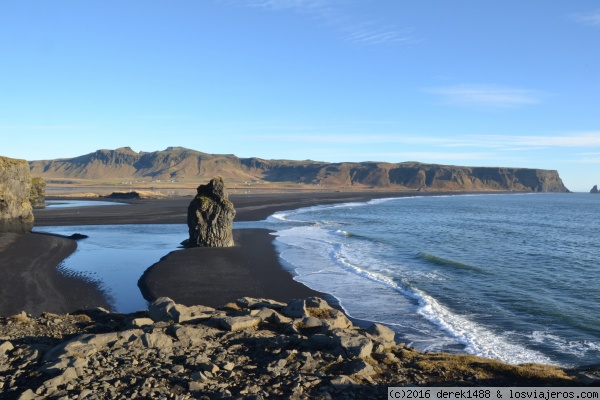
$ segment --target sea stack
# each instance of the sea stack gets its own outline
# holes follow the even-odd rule
[[[594,185],[592,189],[591,188],[590,193],[594,194],[598,194],[599,192],[597,185]]]
[[[231,247],[234,245],[232,232],[232,227],[235,211],[233,204],[229,200],[222,177],[218,176],[205,185],[200,185],[197,189],[197,194],[188,207],[187,222],[189,230],[189,237],[188,246],[193,247]]]
[[[32,179],[32,183],[30,195],[30,202],[33,208],[36,209],[44,208],[46,205],[45,199],[46,193],[46,185],[45,181],[41,178],[34,177]]]
[[[29,170],[29,166],[28,161],[9,158],[0,156],[0,232],[4,232],[25,233],[31,230],[34,220],[30,199],[31,185],[31,178]]]

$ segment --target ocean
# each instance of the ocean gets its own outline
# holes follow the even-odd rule
[[[474,195],[410,197],[311,207],[277,213],[263,221],[234,223],[234,229],[265,228],[275,231],[275,245],[284,266],[301,282],[312,288],[335,296],[348,314],[354,318],[385,323],[397,332],[397,340],[425,351],[467,352],[515,364],[530,362],[574,366],[600,363],[600,249],[598,235],[600,224],[600,197],[588,194],[488,194]],[[114,308],[121,312],[132,312],[148,307],[137,287],[137,281],[145,270],[179,245],[187,236],[187,226],[177,225],[135,225],[44,227],[35,230],[63,234],[82,233],[90,237],[79,242],[78,250],[60,265],[64,274],[80,276],[98,283],[111,298]]]
[[[295,279],[312,288],[335,296],[348,314],[355,318],[385,323],[397,331],[397,339],[421,350],[434,351],[466,352],[512,363],[537,362],[567,366],[600,363],[600,248],[599,244],[600,197],[587,194],[488,194],[472,195],[400,198],[313,207],[277,213],[265,221],[265,227],[276,231],[276,246],[284,265],[296,275]]]

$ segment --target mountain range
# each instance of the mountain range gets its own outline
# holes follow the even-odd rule
[[[316,185],[327,187],[382,188],[397,189],[460,191],[481,191],[485,190],[539,192],[568,192],[556,170],[492,167],[467,167],[407,162],[398,163],[376,162],[350,162],[332,163],[312,161],[268,160],[257,158],[240,158],[234,155],[223,155],[209,154],[181,147],[170,147],[162,151],[146,152],[135,152],[129,146],[112,150],[100,150],[74,158],[34,161],[29,161],[31,174],[45,179],[128,180],[159,180],[206,181],[220,174],[227,182],[259,181],[277,183],[290,183]]]

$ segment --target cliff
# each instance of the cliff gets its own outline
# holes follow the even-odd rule
[[[30,231],[33,225],[34,218],[30,201],[31,184],[31,178],[27,161],[9,158],[0,156],[0,232],[9,232],[24,233]]]
[[[270,160],[255,158],[239,158],[233,155],[213,155],[179,147],[170,147],[163,151],[137,153],[127,147],[114,150],[99,150],[90,154],[70,159],[35,161],[30,162],[31,173],[44,178],[93,179],[110,179],[191,180],[195,181],[206,180],[218,175],[231,182],[257,181],[276,182],[316,185],[331,187],[368,187],[398,189],[444,191],[481,191],[568,192],[556,170],[490,167],[468,167],[428,164],[415,162],[393,163],[375,162],[345,163],[329,163],[312,161]]]
[[[596,194],[600,193],[600,191],[598,189],[597,185],[594,185],[592,189],[591,188],[590,193],[595,194]]]

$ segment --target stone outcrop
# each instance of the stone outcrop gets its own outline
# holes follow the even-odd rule
[[[197,194],[188,207],[187,219],[187,223],[189,230],[189,235],[188,246],[192,247],[196,246],[211,247],[230,247],[234,245],[232,231],[233,220],[235,215],[235,210],[233,205],[228,199],[224,183],[222,177],[215,177],[207,185],[200,185],[197,189]]]
[[[600,191],[598,189],[597,185],[594,185],[592,189],[591,188],[590,193],[595,194],[596,194],[600,193]]]
[[[341,399],[386,398],[387,387],[413,385],[459,386],[572,386],[598,383],[589,367],[582,373],[572,371],[572,375],[557,367],[534,365],[512,366],[474,356],[419,352],[394,340],[394,332],[384,325],[374,324],[365,329],[346,321],[335,326],[331,322],[340,312],[332,308],[322,299],[313,297],[286,304],[264,299],[244,298],[218,309],[180,306],[167,298],[158,299],[145,311],[124,315],[100,309],[84,311],[71,315],[42,314],[38,319],[22,314],[7,318],[0,317],[0,399],[69,398],[111,399],[166,398],[183,400],[204,398],[259,399]],[[181,316],[194,314],[194,318],[182,321]],[[314,319],[309,325],[306,318]]]
[[[44,208],[46,205],[45,199],[46,195],[46,183],[42,178],[34,177],[33,176],[30,194],[30,203],[34,209]]]
[[[8,158],[4,157],[0,157],[0,232],[9,232],[24,233],[30,231],[33,225],[34,219],[32,208],[29,198],[32,184],[27,161]]]

